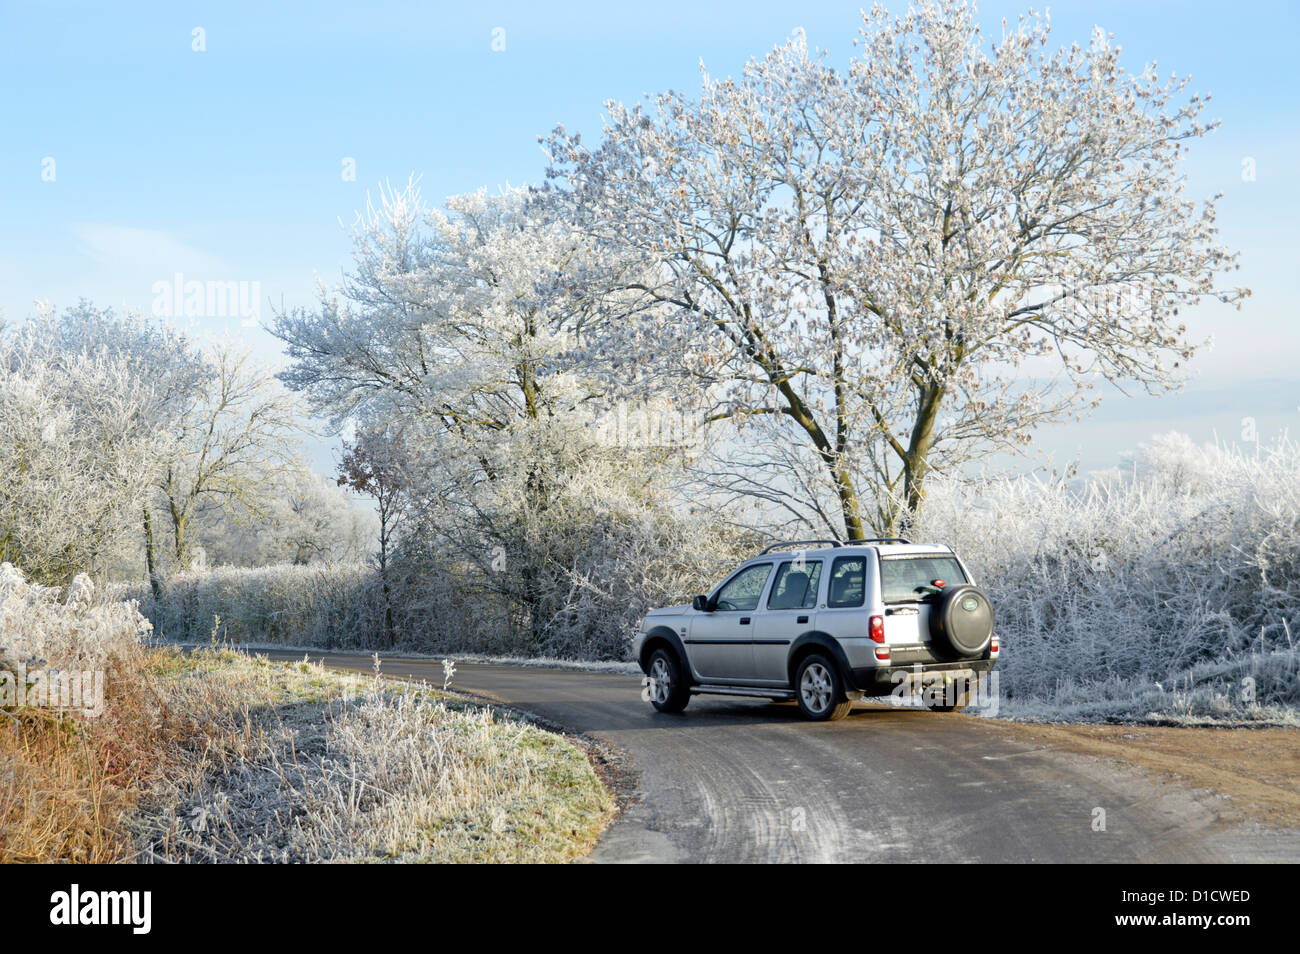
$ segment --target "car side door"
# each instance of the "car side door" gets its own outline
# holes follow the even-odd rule
[[[743,566],[719,586],[709,599],[710,611],[694,614],[690,622],[686,643],[693,670],[698,678],[720,682],[753,680],[754,676],[753,643],[753,621],[773,568],[772,561]]]
[[[759,681],[785,686],[789,681],[787,666],[790,645],[794,639],[813,628],[821,583],[822,560],[795,560],[783,561],[778,567],[763,609],[758,615],[754,637],[755,677]]]

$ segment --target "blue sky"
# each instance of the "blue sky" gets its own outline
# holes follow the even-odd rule
[[[380,182],[420,175],[427,198],[540,180],[545,164],[536,139],[559,122],[595,137],[606,98],[628,101],[666,88],[695,89],[701,57],[714,75],[733,73],[800,27],[837,62],[848,60],[860,20],[855,3],[709,3],[417,4],[165,4],[13,3],[0,1],[0,308],[10,322],[30,314],[37,298],[63,306],[80,298],[150,310],[159,280],[257,282],[262,318],[273,303],[309,304],[315,276],[334,283],[350,259],[345,224]],[[1154,58],[1164,72],[1191,73],[1194,90],[1213,93],[1210,112],[1224,127],[1196,145],[1187,167],[1193,196],[1224,192],[1219,214],[1225,242],[1243,251],[1241,281],[1255,291],[1242,312],[1206,306],[1190,317],[1194,333],[1215,336],[1216,346],[1193,363],[1199,376],[1184,395],[1159,400],[1110,398],[1089,422],[1044,431],[1039,446],[1061,460],[1081,454],[1085,467],[1102,467],[1149,434],[1178,427],[1198,440],[1237,439],[1242,416],[1254,416],[1263,435],[1300,424],[1300,327],[1295,308],[1300,286],[1300,74],[1294,63],[1300,8],[1283,4],[1070,3],[1050,5],[1056,41],[1085,43],[1095,23],[1114,33],[1130,70]],[[245,334],[269,361],[279,354],[273,338],[236,315],[199,320],[201,329]],[[1021,4],[985,3],[979,9],[987,32],[1025,8]],[[202,28],[206,51],[193,51],[193,29]],[[347,158],[355,160],[355,182],[341,176]],[[1255,181],[1242,181],[1246,159],[1254,160]],[[496,28],[504,30],[504,51],[492,49]]]

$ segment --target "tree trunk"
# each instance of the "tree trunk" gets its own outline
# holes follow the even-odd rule
[[[946,390],[941,386],[926,386],[919,389],[919,406],[904,461],[904,495],[906,507],[905,522],[910,524],[920,509],[924,500],[924,490],[925,478],[931,468],[928,457],[932,446],[936,421]]]
[[[859,499],[850,475],[841,460],[838,465],[832,466],[832,473],[834,477],[846,530],[847,539],[864,539],[866,534],[861,515]]]
[[[818,454],[826,465],[836,489],[848,539],[859,539],[865,536],[858,495],[842,453],[838,453],[804,401],[793,389],[787,379],[777,383],[777,389],[786,400],[785,413],[801,427],[810,437]]]
[[[147,569],[151,590],[155,601],[161,601],[162,597],[161,583],[158,576],[156,562],[156,550],[150,510],[147,504],[143,507],[143,528],[145,540],[145,550]]]
[[[174,539],[174,553],[177,569],[182,572],[188,569],[188,542],[186,538],[186,532],[188,515],[172,506],[171,511]]]
[[[388,572],[388,554],[391,514],[385,502],[381,498],[380,503],[380,544],[379,565],[384,613],[383,628],[383,641],[390,648],[395,647],[395,630],[391,602],[391,593]]]

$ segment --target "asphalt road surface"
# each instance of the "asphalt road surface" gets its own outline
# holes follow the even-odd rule
[[[452,687],[535,715],[547,722],[596,739],[624,757],[627,786],[634,794],[589,860],[600,862],[1293,862],[1300,859],[1300,835],[1220,821],[1213,793],[1192,793],[1175,782],[1124,765],[1029,744],[977,717],[862,705],[839,723],[808,723],[793,704],[697,695],[681,715],[659,714],[643,700],[638,676],[461,662],[457,665]],[[437,660],[384,658],[381,671],[390,676],[442,683],[442,668]],[[370,658],[312,652],[311,658],[341,669],[370,671]],[[271,652],[273,658],[302,658],[302,652]],[[1105,831],[1097,830],[1098,809],[1104,810]]]

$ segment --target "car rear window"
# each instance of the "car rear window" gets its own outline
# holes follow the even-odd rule
[[[881,578],[882,598],[886,603],[916,600],[933,591],[932,581],[939,579],[950,585],[968,582],[956,558],[950,555],[881,557]]]

